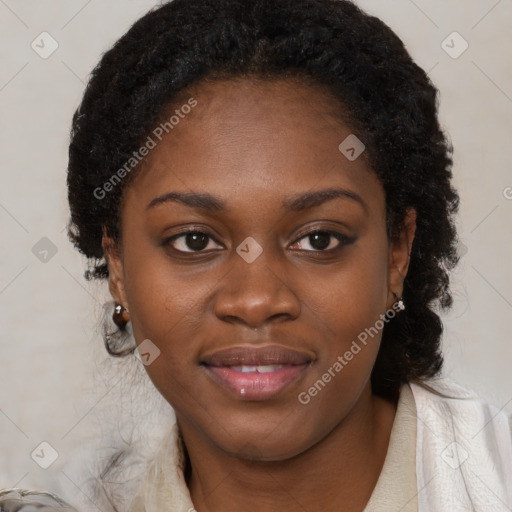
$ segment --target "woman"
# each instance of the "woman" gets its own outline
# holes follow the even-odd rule
[[[439,346],[443,327],[437,311],[451,307],[448,272],[457,264],[454,219],[459,199],[451,184],[451,151],[437,121],[436,90],[423,70],[414,64],[400,40],[388,27],[345,0],[260,0],[173,0],[145,15],[105,54],[94,71],[73,121],[68,174],[71,241],[92,262],[86,278],[107,279],[115,305],[113,319],[120,333],[105,332],[107,350],[118,357],[138,352],[152,383],[176,413],[176,424],[163,440],[128,508],[129,512],[275,510],[416,511],[508,510],[512,505],[512,446],[507,416],[455,384],[436,381],[443,363]],[[104,482],[121,457],[118,453],[101,473]]]

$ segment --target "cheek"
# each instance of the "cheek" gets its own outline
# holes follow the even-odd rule
[[[126,292],[132,313],[131,318],[135,337],[138,343],[143,339],[148,338],[161,341],[169,340],[176,349],[187,347],[187,339],[180,338],[185,330],[189,333],[197,328],[201,317],[205,312],[205,299],[211,286],[210,279],[205,277],[208,274],[192,276],[188,271],[176,266],[172,266],[167,259],[148,252],[147,257],[126,258],[127,275],[131,278],[127,281]],[[161,346],[161,351],[167,347]],[[141,250],[140,256],[144,256]]]
[[[387,288],[387,238],[374,235],[365,239],[338,268],[332,267],[329,273],[316,268],[314,275],[308,275],[309,286],[304,294],[304,302],[310,311],[310,322],[314,322],[315,328],[318,335],[317,343],[319,356],[307,386],[313,386],[319,379],[328,382],[329,391],[321,393],[322,397],[315,398],[316,405],[328,409],[334,399],[338,404],[340,395],[349,402],[360,390],[370,375],[379,349],[383,325],[382,316],[386,312]],[[321,382],[316,388],[323,389]],[[312,394],[316,397],[316,393],[313,389]]]
[[[331,334],[330,338],[337,336],[339,340],[336,348],[341,349],[353,339],[357,338],[358,334],[376,323],[381,314],[385,313],[386,303],[388,294],[387,283],[388,282],[386,240],[375,235],[361,242],[360,246],[353,247],[347,259],[338,265],[334,265],[327,270],[323,268],[312,269],[308,274],[304,290],[303,301],[307,308],[311,309],[319,324],[323,325]]]
[[[317,277],[317,286],[310,288],[309,300],[312,307],[312,314],[318,334],[319,357],[297,397],[299,404],[297,413],[301,419],[300,428],[305,436],[322,435],[336,425],[354,406],[370,377],[379,350],[383,324],[381,317],[386,311],[387,285],[387,274],[386,241],[382,239],[381,243],[376,243],[368,250],[357,252],[358,256],[353,258],[336,272],[332,272],[329,279]],[[284,427],[276,429],[276,436],[285,435]],[[321,427],[317,424],[321,418]]]
[[[204,327],[208,314],[208,303],[212,288],[222,277],[219,268],[197,272],[190,267],[173,264],[162,249],[133,243],[129,248],[127,243],[124,255],[125,275],[130,277],[125,281],[125,289],[130,311],[130,315],[134,336],[138,344],[147,339],[154,343],[160,352],[158,357],[150,365],[146,366],[146,371],[160,393],[174,406],[196,386],[191,372],[197,365],[201,347],[201,342],[208,334]]]

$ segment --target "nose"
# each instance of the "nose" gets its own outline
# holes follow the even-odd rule
[[[220,283],[214,301],[214,310],[217,317],[226,322],[243,324],[252,328],[262,327],[267,323],[297,319],[300,313],[300,301],[287,282],[285,270],[280,265],[276,265],[276,259],[271,263],[265,250],[259,257],[251,263],[247,263],[237,254],[233,255],[233,265],[231,269]]]

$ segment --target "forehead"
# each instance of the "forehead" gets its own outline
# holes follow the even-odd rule
[[[190,89],[188,95],[181,96],[184,105],[190,97],[198,103],[187,113],[180,112],[180,102],[176,103],[163,115],[164,120],[177,113],[181,114],[178,122],[152,149],[133,185],[139,201],[151,201],[155,195],[175,190],[207,192],[232,202],[241,197],[259,198],[265,201],[282,201],[283,196],[315,189],[337,186],[348,188],[356,188],[358,192],[373,193],[380,192],[380,183],[367,163],[364,153],[354,161],[349,160],[339,149],[339,144],[352,134],[351,128],[343,122],[343,107],[323,89],[295,81],[277,80],[272,81],[237,79],[203,83]]]

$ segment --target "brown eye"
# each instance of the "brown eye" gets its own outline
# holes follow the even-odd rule
[[[184,243],[187,247],[194,251],[198,251],[202,250],[207,247],[209,238],[206,234],[200,233],[189,233],[185,235]]]
[[[320,231],[315,233],[308,235],[310,245],[316,250],[324,250],[329,246],[332,236],[330,233]]]
[[[337,249],[343,246],[348,245],[354,241],[354,239],[346,237],[340,233],[324,230],[315,230],[298,239],[291,247],[293,249],[297,249],[306,251],[325,252]]]
[[[206,233],[200,231],[190,230],[174,236],[164,241],[163,246],[171,245],[176,250],[180,252],[188,252],[190,253],[203,251],[208,248],[215,248],[215,242],[213,247],[209,247],[213,242],[213,238]]]

